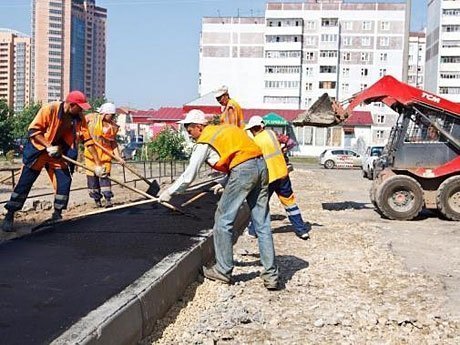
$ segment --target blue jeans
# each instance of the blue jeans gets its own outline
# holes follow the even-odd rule
[[[258,241],[260,254],[260,260],[264,268],[264,272],[260,276],[265,280],[278,280],[278,269],[275,262],[275,254],[273,240],[270,225],[270,216],[268,204],[268,172],[264,158],[255,158],[242,163],[232,169],[229,175],[229,178],[219,202],[215,215],[214,234],[214,240],[216,263],[216,269],[220,272],[227,275],[231,274],[234,266],[233,261],[233,249],[232,238],[234,221],[240,208],[245,200],[247,201],[258,237]]]

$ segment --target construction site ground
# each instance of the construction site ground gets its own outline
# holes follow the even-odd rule
[[[157,324],[154,332],[144,340],[143,344],[268,344],[366,343],[383,344],[460,344],[460,227],[458,223],[441,220],[433,213],[425,211],[419,219],[409,222],[400,222],[383,219],[373,210],[368,197],[369,181],[362,178],[359,170],[327,170],[310,165],[296,164],[291,176],[298,203],[305,219],[312,224],[311,240],[301,241],[293,233],[284,211],[276,197],[271,200],[272,224],[277,258],[284,287],[280,291],[272,292],[266,290],[258,276],[260,269],[257,240],[242,235],[235,246],[235,284],[230,286],[206,280],[193,283],[183,296]],[[35,203],[28,202],[24,212],[18,215],[19,235],[24,234],[51,215],[51,197],[46,197]],[[70,217],[94,211],[94,207],[85,190],[72,192],[70,206],[63,217]],[[115,186],[115,205],[142,198],[130,191]],[[33,192],[50,191],[46,175],[42,174]],[[84,174],[76,173],[73,187],[86,185]],[[10,191],[9,185],[2,185],[1,196],[3,201],[8,199]],[[16,236],[2,233],[1,239],[6,240]],[[148,186],[139,183],[138,187],[145,190]],[[193,203],[188,209],[193,212]]]

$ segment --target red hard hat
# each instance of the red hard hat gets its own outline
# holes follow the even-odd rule
[[[74,103],[78,105],[84,110],[88,110],[92,107],[91,106],[87,101],[86,97],[82,92],[78,91],[72,91],[67,95],[66,100],[66,102],[70,103]]]

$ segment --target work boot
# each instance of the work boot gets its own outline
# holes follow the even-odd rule
[[[99,200],[95,200],[96,207],[101,208],[102,208],[102,203],[100,199]]]
[[[268,280],[264,280],[264,286],[267,290],[274,291],[278,290],[280,289],[280,285],[278,280],[276,279],[272,279]]]
[[[113,204],[110,199],[106,199],[105,206],[105,208],[109,208],[113,207]]]
[[[309,232],[305,232],[303,233],[296,233],[297,237],[298,237],[303,240],[307,240],[311,238],[310,237]]]
[[[55,209],[52,215],[51,220],[53,221],[57,221],[62,219],[62,210],[59,210]]]
[[[8,211],[7,214],[6,214],[2,224],[2,230],[5,232],[12,232],[14,231],[13,227],[14,221],[14,212],[10,211]]]
[[[215,281],[219,281],[227,284],[231,284],[231,277],[222,273],[219,272],[215,267],[216,266],[213,266],[210,268],[203,267],[203,273],[205,277],[211,280]]]

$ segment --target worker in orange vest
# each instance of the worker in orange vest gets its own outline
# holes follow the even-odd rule
[[[86,115],[89,130],[92,137],[95,142],[95,148],[105,169],[107,176],[103,177],[99,177],[90,171],[86,170],[87,178],[87,184],[90,197],[94,200],[97,207],[102,207],[102,196],[105,200],[105,207],[109,208],[113,206],[112,200],[113,196],[111,185],[111,181],[108,177],[111,172],[112,162],[111,164],[112,157],[116,157],[118,161],[123,162],[116,139],[119,127],[115,122],[113,117],[116,113],[116,106],[112,103],[105,103],[99,108],[97,113],[93,113]],[[94,170],[95,162],[89,150],[86,147],[84,153],[85,161],[85,165]]]
[[[270,216],[268,206],[268,171],[260,149],[246,134],[243,130],[233,125],[209,125],[203,112],[199,110],[191,110],[180,123],[184,125],[188,133],[197,143],[191,156],[189,165],[184,172],[171,187],[160,194],[159,201],[169,201],[173,195],[183,192],[195,178],[201,165],[205,162],[215,169],[227,175],[225,186],[219,183],[212,188],[215,194],[222,192],[215,215],[214,234],[214,241],[216,264],[210,268],[203,268],[204,276],[209,279],[231,284],[231,276],[234,265],[233,260],[233,225],[239,209],[246,199],[251,211],[251,215],[256,225],[255,230],[259,238],[260,260],[265,269],[261,275],[266,289],[273,290],[278,289],[278,269],[275,262],[275,254],[270,224]]]
[[[269,176],[269,200],[273,193],[276,193],[285,210],[297,236],[303,240],[309,239],[309,229],[304,222],[295,198],[288,172],[288,168],[284,156],[282,148],[274,131],[266,128],[262,117],[258,116],[252,116],[245,128],[251,132],[255,142],[261,149],[268,168]],[[253,221],[249,223],[248,230],[249,235],[256,237]]]
[[[244,118],[243,111],[241,107],[235,100],[230,98],[228,91],[228,86],[223,86],[214,92],[214,96],[215,94],[216,99],[223,108],[223,112],[220,116],[220,124],[229,124],[234,125],[240,128],[244,128]]]
[[[88,130],[87,124],[82,112],[91,108],[87,101],[85,95],[79,91],[71,91],[64,102],[54,102],[43,105],[28,128],[29,139],[23,151],[23,165],[18,183],[15,187],[10,199],[4,207],[8,210],[2,225],[2,230],[8,232],[14,231],[13,226],[15,212],[21,210],[33,184],[40,174],[41,170],[45,167],[55,189],[54,210],[51,219],[54,221],[62,219],[62,210],[66,209],[68,204],[73,168],[62,158],[62,154],[76,160],[78,154],[78,145],[81,140],[94,159],[95,165],[95,171],[98,176],[104,176],[105,172],[94,146],[94,142]]]

